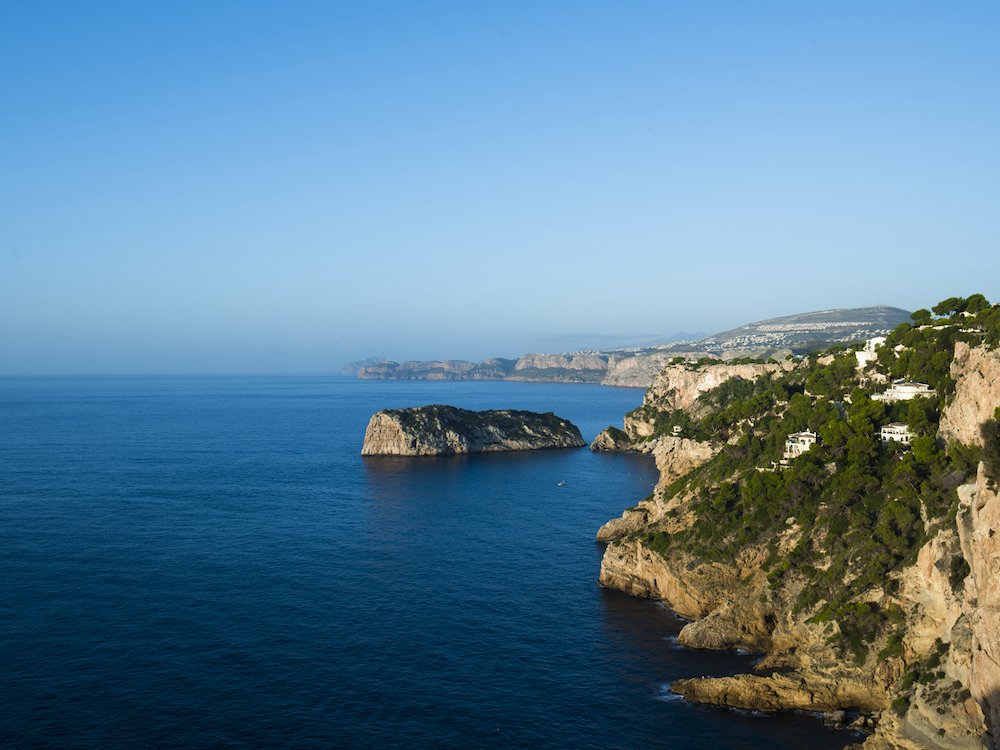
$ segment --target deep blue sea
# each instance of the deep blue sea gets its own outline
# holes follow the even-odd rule
[[[328,377],[0,378],[0,747],[117,748],[579,748],[764,749],[839,748],[857,738],[802,715],[762,717],[692,705],[672,698],[664,687],[672,678],[746,670],[751,657],[681,649],[672,641],[683,624],[660,606],[597,586],[601,548],[593,539],[598,526],[650,492],[657,475],[650,459],[577,450],[443,458],[360,458],[366,420],[379,408],[444,403],[470,408],[512,407],[554,412],[579,424],[587,440],[641,402],[642,391],[585,385],[370,382]]]

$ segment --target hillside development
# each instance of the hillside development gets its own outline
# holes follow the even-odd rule
[[[694,648],[747,648],[763,653],[755,675],[677,680],[672,689],[690,700],[760,710],[800,709],[830,712],[828,716],[872,731],[865,748],[996,748],[1000,722],[1000,453],[1000,308],[975,295],[945,300],[930,311],[923,309],[868,348],[875,356],[857,356],[864,346],[839,347],[740,373],[732,363],[677,361],[658,375],[640,407],[595,440],[594,449],[645,451],[655,456],[662,477],[653,494],[600,529],[599,538],[609,543],[601,566],[602,584],[657,599],[693,621],[682,630],[680,642]]]

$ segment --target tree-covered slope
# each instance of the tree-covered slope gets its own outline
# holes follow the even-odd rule
[[[952,641],[947,633],[926,643],[915,637],[922,610],[912,602],[917,555],[932,555],[945,589],[934,596],[958,607],[970,568],[959,540],[960,486],[975,481],[981,457],[987,474],[1000,477],[1000,440],[995,420],[986,420],[984,438],[971,446],[939,436],[940,417],[956,394],[953,362],[956,343],[992,352],[1000,342],[1000,308],[975,295],[950,299],[898,326],[877,350],[877,358],[862,369],[853,346],[804,356],[794,368],[751,379],[732,378],[702,395],[687,409],[655,409],[653,398],[632,418],[644,421],[644,440],[667,440],[676,426],[684,436],[723,446],[716,456],[665,486],[638,506],[644,521],[609,546],[602,569],[603,583],[665,599],[689,616],[705,618],[689,627],[688,643],[705,646],[747,646],[767,651],[766,664],[856,685],[868,684],[870,704],[893,704],[892,711],[904,716],[919,688],[922,701],[933,687],[940,707],[972,699],[962,678],[938,685],[952,675],[941,667]],[[934,394],[896,402],[874,399],[898,379],[928,384]],[[804,430],[818,434],[818,443],[799,457],[784,458],[786,437]],[[910,444],[881,441],[880,428],[891,423],[906,423],[912,436]],[[730,693],[718,703],[737,701]],[[715,588],[731,591],[730,600]]]

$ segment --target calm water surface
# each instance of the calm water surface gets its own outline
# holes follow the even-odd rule
[[[367,419],[376,409],[443,402],[470,408],[515,407],[555,412],[579,424],[587,440],[641,401],[641,391],[590,386],[500,383],[378,383],[336,378],[217,378],[0,379],[0,640],[4,652],[0,692],[0,747],[140,748],[144,747],[627,748],[840,748],[855,737],[831,731],[807,716],[759,717],[689,705],[665,692],[671,678],[745,670],[748,657],[680,649],[672,641],[682,624],[660,606],[597,587],[601,548],[592,540],[599,525],[648,493],[655,479],[654,465],[644,457],[593,454],[586,450],[412,460],[358,456]]]

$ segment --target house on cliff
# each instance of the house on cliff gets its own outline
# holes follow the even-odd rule
[[[935,391],[928,385],[923,383],[900,380],[896,380],[888,389],[882,393],[876,393],[871,396],[872,400],[887,402],[891,402],[908,400],[918,397],[931,397],[935,395]]]
[[[903,445],[909,446],[913,436],[906,423],[894,422],[881,427],[880,432],[880,437],[882,445],[892,442],[898,442]]]
[[[818,438],[817,433],[807,430],[788,435],[785,442],[785,448],[781,464],[786,465],[791,460],[801,455],[811,449],[816,443]]]

